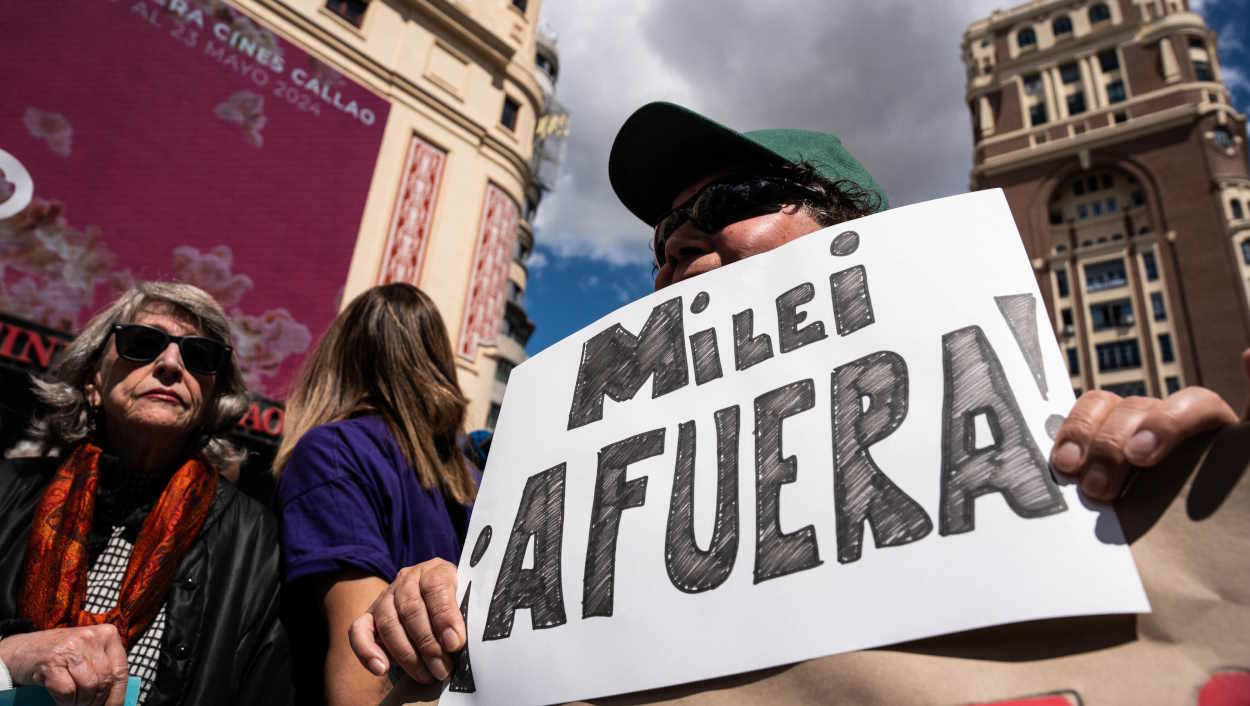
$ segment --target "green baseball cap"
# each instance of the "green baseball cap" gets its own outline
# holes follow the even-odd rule
[[[668,102],[652,102],[638,109],[625,122],[616,136],[609,156],[609,176],[611,185],[622,202],[634,215],[653,227],[671,209],[674,198],[694,182],[714,173],[763,165],[809,163],[828,181],[850,180],[879,199],[881,211],[889,207],[885,192],[833,134],[794,129],[768,129],[740,133],[685,108]]]

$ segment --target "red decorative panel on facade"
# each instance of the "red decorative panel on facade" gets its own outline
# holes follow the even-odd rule
[[[477,246],[459,340],[458,353],[470,361],[475,359],[477,345],[494,343],[501,325],[509,280],[508,276],[514,250],[520,215],[520,208],[503,190],[493,184],[488,184],[485,197]]]
[[[416,285],[425,252],[446,153],[413,136],[404,168],[402,180],[386,243],[384,258],[377,283],[404,282]]]

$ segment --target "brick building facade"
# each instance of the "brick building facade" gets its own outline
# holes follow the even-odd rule
[[[974,138],[973,189],[1003,187],[1019,228],[1077,390],[1104,388],[1120,393],[1161,396],[1187,385],[1207,385],[1239,407],[1246,393],[1237,359],[1250,342],[1250,178],[1247,168],[1245,116],[1231,106],[1217,60],[1215,36],[1183,0],[1137,0],[1083,1],[1035,0],[972,23],[962,44]]]

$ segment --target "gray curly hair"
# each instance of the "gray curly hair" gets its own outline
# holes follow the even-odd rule
[[[167,282],[144,282],[130,289],[89,321],[78,336],[65,348],[45,378],[33,377],[35,395],[49,409],[32,424],[31,435],[46,453],[53,451],[64,452],[89,435],[91,410],[84,389],[95,375],[112,328],[116,323],[132,323],[144,308],[154,303],[166,303],[190,318],[202,334],[230,344],[232,339],[228,319],[219,304],[206,292],[190,284]],[[214,395],[204,413],[204,420],[193,442],[194,450],[205,463],[218,470],[226,469],[241,462],[245,455],[228,440],[228,436],[247,410],[251,400],[236,359],[232,356],[228,368],[216,374]]]

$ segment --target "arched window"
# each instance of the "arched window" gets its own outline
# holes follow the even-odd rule
[[[1035,31],[1031,28],[1026,28],[1020,30],[1017,34],[1017,44],[1020,49],[1035,46],[1037,41]]]
[[[1090,7],[1089,12],[1089,19],[1091,24],[1096,24],[1100,22],[1106,21],[1111,19],[1111,14],[1108,6],[1104,3],[1098,3]]]
[[[1052,26],[1053,34],[1057,37],[1069,34],[1073,31],[1073,26],[1070,17],[1066,15],[1062,15],[1053,19]]]
[[[1243,218],[1244,214],[1241,202],[1239,200],[1233,199],[1231,202],[1232,215],[1234,220],[1239,220]]]
[[[1234,140],[1230,131],[1226,128],[1221,126],[1215,128],[1212,132],[1212,139],[1216,146],[1223,150],[1231,150],[1234,144]]]

